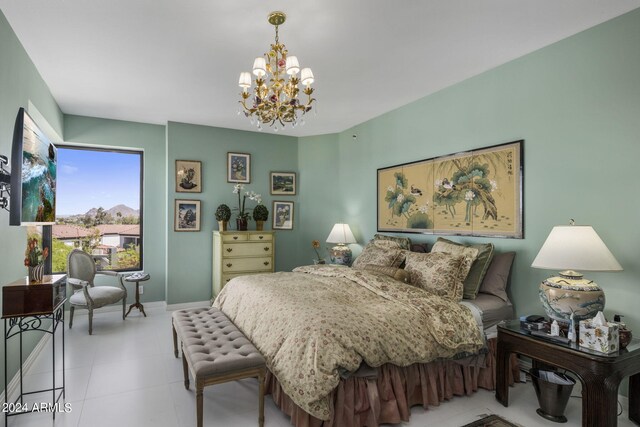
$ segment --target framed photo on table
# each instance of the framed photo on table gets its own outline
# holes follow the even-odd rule
[[[296,195],[296,172],[271,172],[270,177],[270,195]]]
[[[294,221],[294,202],[284,201],[273,201],[272,212],[272,229],[277,230],[292,230]]]
[[[175,192],[183,192],[198,193],[202,192],[201,165],[201,161],[181,160],[175,160],[175,181],[176,183]]]
[[[229,152],[227,162],[227,182],[238,183],[250,183],[251,179],[251,155],[244,153],[235,153]]]
[[[176,199],[175,202],[174,225],[174,231],[182,231],[193,232],[200,231],[201,223],[200,214],[201,216],[201,201],[199,200]]]

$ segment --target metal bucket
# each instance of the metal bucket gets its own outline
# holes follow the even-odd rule
[[[538,368],[533,368],[529,370],[536,393],[540,407],[536,412],[541,416],[552,421],[562,423],[567,422],[567,418],[563,415],[575,383],[574,379],[564,374],[556,372],[543,370]],[[549,380],[548,374],[553,375]]]

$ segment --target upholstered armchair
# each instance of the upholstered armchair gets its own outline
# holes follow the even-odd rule
[[[110,271],[97,271],[96,265],[92,256],[82,250],[74,249],[68,254],[67,275],[67,283],[73,287],[73,293],[69,299],[70,305],[70,311],[69,328],[72,328],[74,311],[76,307],[83,308],[88,310],[89,327],[89,334],[92,335],[92,326],[93,310],[122,300],[123,320],[125,319],[125,313],[127,294],[122,278],[118,273]],[[97,274],[112,276],[118,279],[118,286],[94,286],[94,279]]]

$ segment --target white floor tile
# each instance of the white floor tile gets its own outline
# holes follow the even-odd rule
[[[183,383],[182,360],[174,357],[170,313],[159,307],[146,309],[146,318],[135,310],[123,322],[120,312],[98,313],[94,314],[94,334],[89,337],[87,315],[76,313],[73,329],[65,329],[66,349],[66,403],[71,404],[71,413],[57,413],[54,424],[50,413],[32,413],[10,418],[8,427],[36,426],[93,427],[195,426],[195,392],[192,378],[189,390],[185,390]],[[476,420],[484,414],[498,414],[523,427],[554,426],[558,425],[536,415],[538,405],[533,386],[529,382],[509,388],[510,406],[506,408],[497,402],[493,392],[481,390],[471,396],[458,397],[426,410],[419,406],[412,408],[410,422],[400,426],[430,426],[457,427]],[[253,378],[204,388],[204,425],[209,426],[256,426],[258,413],[257,383]],[[40,354],[24,377],[25,387],[42,388],[49,387],[53,369],[50,347]],[[269,427],[290,426],[290,420],[275,405],[268,395],[265,399],[265,425]],[[581,399],[571,398],[565,414],[569,420],[564,426],[573,427],[581,425]],[[50,401],[50,394],[27,397],[29,403]],[[625,412],[618,419],[618,427],[633,426]],[[572,394],[580,396],[579,383]]]

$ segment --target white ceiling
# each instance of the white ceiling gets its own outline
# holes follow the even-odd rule
[[[0,7],[65,113],[160,124],[173,121],[255,131],[244,116],[237,116],[239,93],[237,82],[240,71],[250,71],[254,58],[267,51],[275,33],[266,18],[271,10],[284,10],[289,17],[280,28],[280,39],[302,64],[313,69],[316,79],[317,115],[309,117],[306,126],[283,132],[288,135],[302,136],[338,132],[638,7],[640,0],[319,0],[107,0],[0,0]]]

